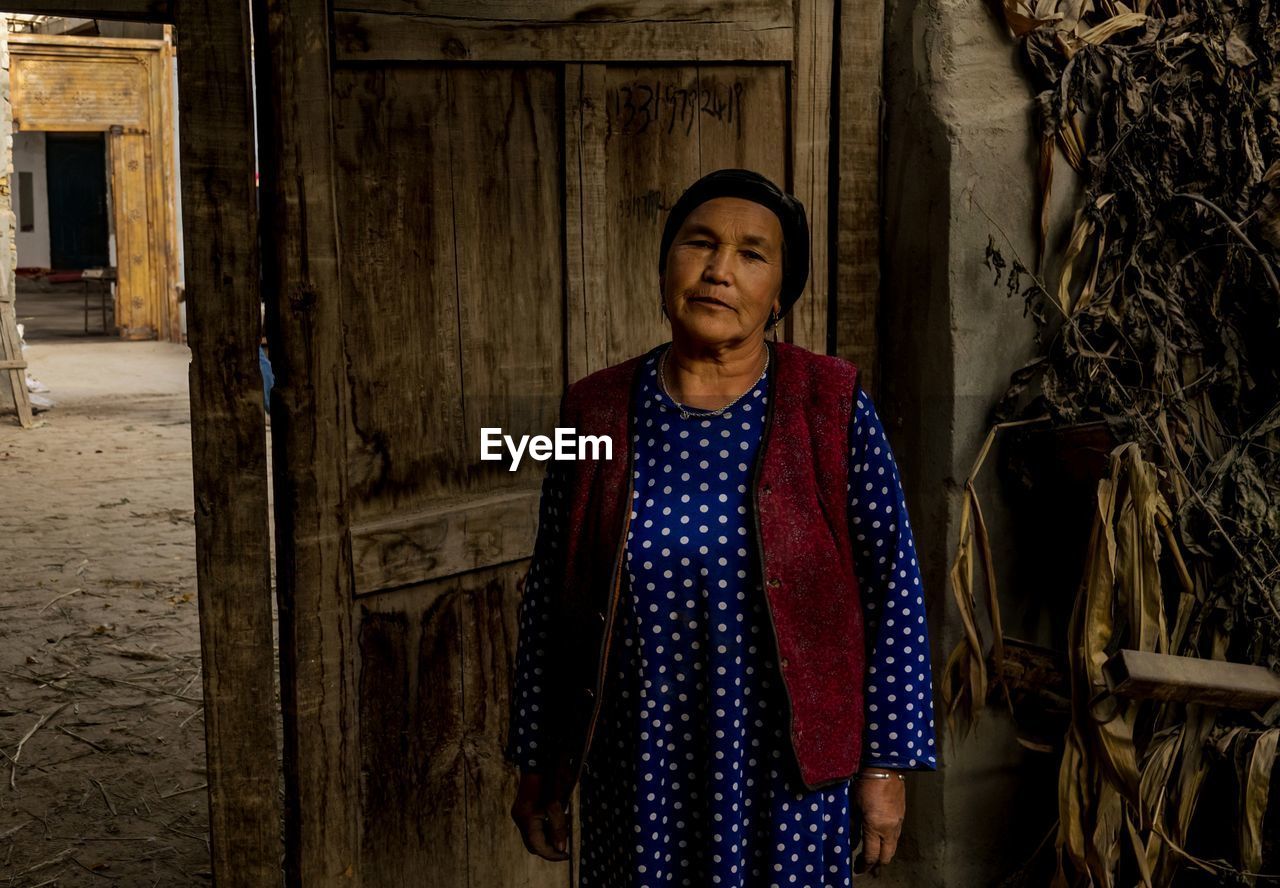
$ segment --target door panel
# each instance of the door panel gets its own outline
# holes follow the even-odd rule
[[[146,134],[114,128],[107,137],[110,160],[118,277],[115,322],[121,336],[128,339],[155,339],[161,327],[162,302],[157,295],[164,286],[163,279],[157,276],[157,236],[152,225],[150,176]]]
[[[715,5],[643,0],[607,8],[579,3],[341,0],[335,10],[316,0],[283,0],[268,23],[280,170],[272,175],[282,301],[278,307],[282,384],[280,584],[289,784],[289,873],[309,885],[550,885],[568,882],[569,869],[528,855],[508,815],[516,778],[502,758],[520,587],[533,544],[543,464],[526,456],[518,472],[480,458],[480,428],[497,427],[511,436],[552,433],[564,385],[668,338],[659,314],[657,253],[665,214],[686,184],[724,165],[755,168],[796,191],[797,145],[827,132],[826,105],[795,73],[823,38],[814,0],[739,0]],[[825,182],[806,183],[810,219],[826,216]],[[807,311],[824,318],[825,294],[813,294]]]
[[[429,593],[423,589],[409,602],[397,597],[372,601],[360,610],[360,718],[362,883],[368,885],[413,885],[428,888],[453,888],[466,883],[466,844],[469,825],[466,810],[463,712],[459,704],[464,692],[462,637],[464,596],[452,589]]]
[[[602,90],[593,96],[592,108],[603,108],[603,121],[597,129],[604,141],[600,156],[604,167],[591,205],[595,215],[584,237],[593,229],[604,233],[605,253],[598,258],[609,286],[601,301],[607,317],[607,348],[599,366],[609,366],[668,339],[669,328],[659,313],[658,258],[665,215],[687,185],[709,171],[728,166],[748,166],[782,183],[786,166],[785,128],[776,123],[786,107],[784,67],[699,65],[654,67],[606,66]]]
[[[351,418],[346,440],[352,521],[358,525],[422,504],[429,495],[456,486],[456,475],[466,462],[468,451],[458,381],[461,375],[452,181],[450,175],[447,73],[442,69],[378,69],[338,69],[334,75],[334,116],[338,226],[343,247],[342,280],[343,347],[347,355]]]

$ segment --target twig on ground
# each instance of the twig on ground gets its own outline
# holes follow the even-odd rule
[[[39,609],[38,614],[42,613],[58,601],[84,591],[82,588],[76,588],[68,592],[56,596]]]
[[[90,778],[91,782],[96,786],[101,794],[104,801],[113,817],[118,816],[118,813],[115,807],[101,782],[95,778]]]
[[[59,730],[65,734],[88,745],[97,751],[106,753],[111,751],[109,749],[72,731],[65,727],[59,725]]]
[[[207,782],[195,786],[159,795],[159,799],[169,799],[181,795],[209,788]]]
[[[18,743],[15,753],[10,759],[11,765],[10,788],[16,790],[16,774],[18,761],[25,745],[40,728],[69,705],[69,703],[63,703],[43,715],[27,732]]]
[[[167,661],[172,659],[169,655],[162,652],[155,651],[133,650],[113,645],[109,645],[105,648],[121,657],[128,659],[144,661]]]
[[[23,876],[58,864],[66,861],[73,853],[73,849],[67,848],[54,857],[31,866],[15,874],[15,876]]]
[[[0,840],[8,839],[35,821],[34,819],[29,819],[16,826],[11,828],[0,834]]]
[[[86,865],[73,856],[71,860],[83,869],[96,876],[110,881],[114,881],[113,877],[99,872]]]

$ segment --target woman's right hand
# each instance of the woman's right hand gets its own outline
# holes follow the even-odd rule
[[[567,813],[558,800],[547,802],[544,798],[546,788],[544,775],[522,772],[516,798],[511,809],[511,816],[520,830],[526,848],[532,853],[551,861],[563,861],[569,858],[567,847],[568,830]]]

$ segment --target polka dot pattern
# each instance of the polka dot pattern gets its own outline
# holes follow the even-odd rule
[[[581,888],[636,888],[653,885],[726,886],[849,886],[858,829],[848,781],[809,792],[799,779],[785,723],[787,705],[760,578],[749,514],[749,473],[760,444],[767,403],[767,378],[721,416],[682,415],[658,385],[655,358],[643,365],[636,403],[634,495],[625,555],[624,593],[617,617],[602,711],[581,781]],[[869,669],[864,763],[899,768],[935,768],[928,643],[917,563],[896,469],[870,399],[860,392],[850,429],[849,518],[872,653]],[[550,766],[538,719],[548,689],[539,684],[548,642],[546,591],[556,571],[563,521],[564,471],[552,462],[543,489],[540,530],[521,611],[508,759],[530,772]]]

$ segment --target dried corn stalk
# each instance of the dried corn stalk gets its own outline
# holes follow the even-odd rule
[[[1280,339],[1280,4],[1255,0],[1184,0],[1128,6],[1120,0],[1002,0],[1009,32],[1020,41],[1035,85],[1040,144],[1038,256],[1034,265],[1006,261],[992,242],[986,261],[1028,305],[1043,352],[1017,373],[993,414],[993,426],[963,491],[961,532],[950,575],[965,632],[946,664],[941,693],[953,742],[973,726],[999,679],[999,616],[990,544],[973,482],[998,429],[1028,416],[1044,416],[1053,427],[1103,420],[1127,442],[1112,454],[1110,475],[1099,487],[1090,549],[1070,639],[1074,717],[1065,738],[1059,777],[1058,885],[1170,884],[1182,867],[1200,868],[1224,883],[1251,884],[1266,861],[1266,806],[1280,728],[1280,706],[1254,715],[1176,704],[1132,705],[1099,695],[1101,662],[1118,646],[1268,665],[1280,671]],[[1201,860],[1187,848],[1206,775],[1218,759],[1235,762],[1239,807],[1235,860]],[[1054,158],[1058,152],[1084,181],[1084,196],[1063,254],[1062,275],[1050,285],[1036,273],[1047,250]],[[988,651],[983,624],[995,638]]]

